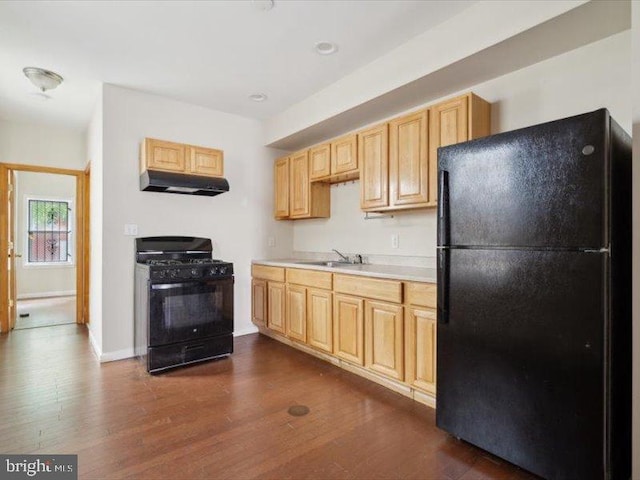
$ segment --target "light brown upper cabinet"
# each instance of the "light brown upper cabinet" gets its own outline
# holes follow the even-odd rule
[[[275,207],[274,215],[276,219],[283,219],[289,217],[289,157],[283,157],[275,161],[274,168],[274,187],[275,197],[274,201]]]
[[[305,150],[277,160],[274,167],[274,196],[275,204],[274,215],[276,219],[296,219],[330,217],[330,185],[321,183],[310,183],[309,150]]]
[[[215,149],[170,142],[146,137],[142,144],[140,160],[142,173],[148,169],[153,170],[193,174],[197,175],[223,177],[223,151]]]
[[[291,218],[298,217],[308,217],[310,213],[310,191],[309,168],[309,160],[308,151],[306,150],[292,155],[290,158],[290,213]]]
[[[329,176],[331,173],[331,148],[330,144],[325,144],[314,147],[309,150],[310,174],[310,179],[313,180],[323,178]]]
[[[450,99],[430,107],[430,117],[431,123],[429,137],[430,141],[429,152],[429,202],[434,206],[437,202],[437,148],[482,137],[490,134],[491,105],[473,93],[469,93],[458,97]]]
[[[319,181],[327,183],[338,183],[350,180],[354,180],[359,177],[357,143],[357,134],[351,134],[333,140],[331,143],[324,144],[313,147],[309,150],[310,172],[310,179],[312,182]]]
[[[223,175],[223,152],[220,150],[208,148],[191,146],[186,146],[186,157],[188,158],[190,166],[190,172],[199,175],[222,177]]]
[[[430,206],[429,199],[428,118],[428,111],[424,110],[389,121],[389,164],[390,168],[389,191],[389,208],[423,207]]]
[[[360,171],[361,193],[361,209],[367,211],[389,206],[388,183],[389,176],[388,153],[388,125],[384,124],[358,133],[358,157],[361,164]]]
[[[358,174],[358,162],[357,139],[357,134],[352,134],[333,140],[331,143],[331,175],[343,175],[351,173]]]
[[[431,206],[429,202],[428,112],[423,110],[392,120],[387,124],[361,133],[359,138],[360,154],[362,168],[361,179],[361,210],[377,212],[391,210],[426,207]]]

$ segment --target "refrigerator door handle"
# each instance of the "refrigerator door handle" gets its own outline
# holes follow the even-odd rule
[[[449,323],[449,259],[450,251],[447,249],[438,249],[437,282],[437,320],[438,324],[445,324]]]
[[[448,171],[443,170],[439,170],[438,175],[439,194],[438,199],[438,245],[441,246],[449,245],[449,196]]]

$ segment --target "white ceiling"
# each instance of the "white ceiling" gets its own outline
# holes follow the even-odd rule
[[[301,0],[276,0],[273,10],[261,11],[253,1],[80,1],[57,2],[35,1],[0,1],[0,117],[54,123],[84,130],[93,110],[101,82],[132,88],[223,111],[260,119],[274,115],[470,6],[475,1],[367,0],[317,1]],[[52,100],[42,102],[32,95],[36,90],[21,73],[24,66],[37,66],[55,71],[65,78],[63,85],[50,93]],[[313,52],[314,43],[326,40],[339,44],[338,55],[321,56]],[[264,103],[251,102],[247,96],[254,93],[265,93],[270,98]]]

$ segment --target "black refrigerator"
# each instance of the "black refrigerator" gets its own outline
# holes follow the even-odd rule
[[[631,464],[631,140],[604,108],[593,112],[439,149],[437,381],[436,425],[459,438],[547,479],[629,479]]]

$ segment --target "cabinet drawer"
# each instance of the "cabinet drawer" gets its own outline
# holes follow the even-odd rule
[[[423,283],[405,282],[405,303],[408,304],[433,308],[437,308],[437,285],[430,283]]]
[[[334,291],[347,294],[374,299],[383,300],[396,303],[402,303],[402,282],[398,281],[378,279],[361,276],[353,276],[334,274]]]
[[[332,274],[329,272],[300,269],[292,269],[288,268],[286,271],[287,282],[289,283],[313,287],[321,289],[331,290],[332,286]]]
[[[278,282],[285,282],[285,269],[280,267],[275,267],[260,265],[252,265],[252,277],[257,278]]]

